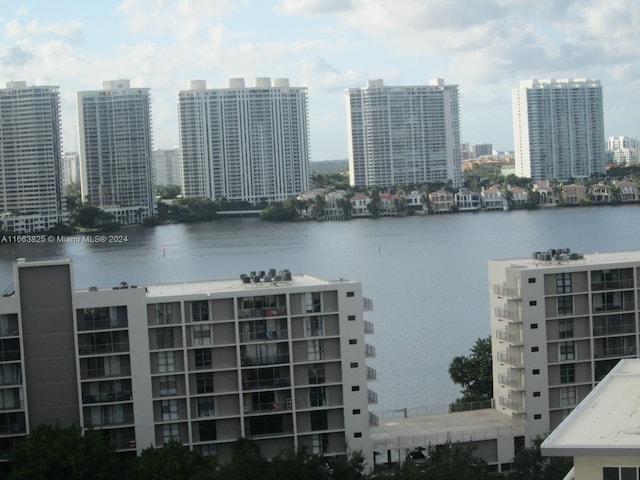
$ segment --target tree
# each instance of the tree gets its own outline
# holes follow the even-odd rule
[[[475,402],[489,400],[493,397],[491,337],[477,339],[474,346],[471,349],[471,353],[468,357],[464,356],[456,356],[451,362],[449,368],[449,374],[454,383],[461,385],[463,387],[461,391],[463,395],[457,402]]]
[[[106,480],[122,478],[121,473],[121,468],[116,455],[102,432],[90,429],[82,433],[81,428],[74,426],[64,428],[58,424],[54,426],[48,425],[40,425],[29,434],[24,441],[13,448],[10,453],[11,472],[9,478],[13,480],[76,480],[87,479]]]
[[[137,463],[137,473],[136,478],[151,480],[212,480],[216,478],[217,470],[217,457],[205,457],[196,451],[191,451],[178,440],[173,439],[160,448],[151,447],[142,451]]]
[[[324,466],[324,459],[318,455],[311,454],[306,448],[301,448],[297,449],[288,449],[281,452],[270,461],[268,474],[265,480],[329,480],[328,470]]]
[[[312,215],[315,219],[320,220],[324,218],[324,210],[326,206],[326,200],[324,195],[318,194],[313,201],[312,211]]]
[[[284,221],[293,221],[298,219],[299,215],[296,204],[296,200],[290,199],[283,202],[274,202],[261,211],[260,216],[261,220],[270,221],[275,221],[279,222]]]
[[[446,444],[429,447],[428,459],[425,469],[425,478],[432,480],[448,480],[452,479],[463,480],[480,480],[488,478],[487,465],[485,461],[473,454],[474,448],[468,444],[447,442]]]
[[[541,452],[541,445],[544,439],[539,437],[533,440],[532,447],[522,449],[517,452],[514,458],[514,472],[509,475],[509,480],[562,480],[571,468],[573,463],[571,458],[565,457],[542,457]]]
[[[219,477],[220,480],[250,480],[266,478],[268,471],[269,463],[262,454],[258,445],[255,441],[242,438],[233,443],[232,458],[230,462],[222,466]]]
[[[155,187],[156,195],[163,199],[176,199],[181,193],[181,187],[178,185],[161,185]]]
[[[370,200],[367,207],[373,218],[378,218],[380,215],[382,204],[382,202],[379,190],[376,188],[374,188],[371,193],[369,197]]]

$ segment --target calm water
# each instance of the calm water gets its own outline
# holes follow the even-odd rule
[[[74,280],[77,287],[116,285],[122,281],[138,284],[238,277],[240,273],[271,268],[288,268],[297,273],[307,273],[327,279],[348,278],[362,281],[365,295],[374,300],[374,310],[365,317],[375,324],[376,334],[367,340],[376,346],[376,358],[369,362],[378,370],[378,380],[371,385],[380,394],[377,409],[444,405],[458,397],[458,387],[450,381],[447,371],[451,357],[468,353],[476,338],[489,335],[487,260],[495,258],[524,257],[534,251],[566,247],[577,253],[640,248],[640,206],[590,208],[468,214],[338,222],[282,224],[264,223],[256,219],[228,219],[206,224],[165,226],[152,229],[135,228],[123,231],[129,238],[125,244],[54,244],[42,246],[0,244],[0,291],[12,284],[12,263],[15,258],[42,259],[70,257],[74,264]]]

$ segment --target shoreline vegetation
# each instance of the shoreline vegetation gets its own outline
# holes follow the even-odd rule
[[[612,205],[640,203],[640,166],[614,166],[608,169],[606,175],[595,175],[588,179],[572,180],[565,182],[536,182],[510,174],[506,176],[501,175],[499,167],[477,165],[464,172],[463,186],[455,189],[451,183],[417,184],[398,187],[354,187],[349,184],[348,175],[345,171],[327,172],[314,172],[312,176],[312,190],[283,201],[269,203],[266,199],[256,204],[243,201],[231,201],[223,199],[182,198],[179,185],[157,187],[157,214],[144,220],[141,226],[152,227],[167,224],[204,222],[235,216],[258,216],[263,221],[284,222],[346,220],[357,218],[377,218],[391,216],[433,215],[476,212]],[[68,235],[117,231],[125,227],[116,222],[114,216],[96,206],[81,203],[79,184],[71,183],[65,191],[70,221],[68,225],[59,225],[46,232],[17,233],[3,230],[0,222],[0,236],[25,237],[36,234],[55,235]]]

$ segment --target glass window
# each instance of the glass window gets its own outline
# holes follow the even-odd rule
[[[573,315],[573,296],[561,296],[557,298],[557,304],[558,316]]]
[[[158,352],[157,355],[158,368],[158,372],[162,373],[169,372],[175,372],[175,352],[170,351],[168,352]]]
[[[200,397],[197,399],[198,413],[198,417],[207,417],[215,415],[215,401],[214,397]]]
[[[320,316],[315,316],[311,317],[305,317],[305,332],[307,337],[314,336],[323,336],[323,318]]]
[[[575,385],[568,387],[562,387],[560,390],[560,407],[574,407],[577,403],[577,394]]]
[[[310,384],[320,384],[325,383],[325,370],[324,365],[320,364],[316,364],[318,365],[313,365],[309,367],[308,374]]]
[[[575,382],[575,364],[571,363],[572,364],[564,364],[560,365],[560,381],[562,384]]]
[[[163,421],[172,420],[178,420],[178,404],[177,399],[172,399],[170,400],[162,400],[161,405],[162,419]]]
[[[564,273],[560,273],[556,274],[556,293],[562,294],[565,293],[571,293],[572,291],[571,277],[571,273],[566,272]]]
[[[192,328],[193,346],[212,345],[212,334],[211,325],[193,325]]]
[[[202,373],[200,374],[196,374],[196,389],[198,394],[207,393],[212,393],[214,390],[214,382],[213,373]]]
[[[559,355],[560,361],[575,360],[575,341],[566,341],[564,342],[560,342],[559,347]]]
[[[322,360],[324,357],[324,345],[323,340],[307,340],[308,356],[308,360],[314,361],[317,360]]]
[[[192,303],[192,322],[206,321],[210,320],[209,319],[209,306],[208,301],[196,301]]]
[[[179,424],[168,424],[166,425],[162,425],[163,440],[164,444],[173,439],[180,440]]]
[[[573,319],[567,319],[565,320],[559,320],[559,338],[574,338],[574,324]]]
[[[309,401],[311,407],[319,407],[325,405],[326,398],[325,387],[311,387],[309,393]]]
[[[175,376],[168,376],[164,377],[159,377],[159,388],[160,396],[171,396],[177,394],[177,384]]]
[[[156,340],[157,348],[163,349],[164,348],[174,348],[174,341],[173,328],[160,328],[156,330]]]
[[[196,369],[203,369],[212,368],[212,353],[211,349],[194,349],[194,364]]]

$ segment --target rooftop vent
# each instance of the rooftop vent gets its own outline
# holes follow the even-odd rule
[[[285,269],[278,271],[274,268],[271,268],[267,270],[252,271],[248,274],[243,273],[239,276],[243,284],[253,285],[274,284],[278,282],[292,282],[292,275],[289,269]]]

